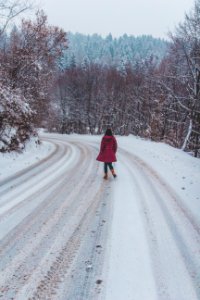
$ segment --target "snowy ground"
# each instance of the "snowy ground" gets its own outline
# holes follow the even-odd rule
[[[23,154],[18,152],[4,153],[5,154],[0,153],[0,181],[3,181],[3,179],[7,178],[20,171],[30,166],[32,167],[33,164],[40,163],[42,159],[47,159],[49,155],[51,155],[55,150],[55,146],[50,143],[44,141],[41,145],[36,144],[35,140],[31,140],[33,141],[27,143],[25,148],[23,152]]]
[[[102,180],[102,165],[95,160],[98,152],[101,137],[70,135],[43,134],[42,135],[43,145],[35,149],[30,144],[23,155],[15,154],[0,155],[0,299],[41,299],[88,300],[92,299],[111,300],[196,300],[200,298],[200,161],[181,151],[160,143],[154,143],[133,137],[117,137],[119,146],[118,161],[115,165],[118,176],[116,181],[110,176],[107,182]]]

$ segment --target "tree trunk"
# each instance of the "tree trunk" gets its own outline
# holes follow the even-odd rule
[[[187,143],[190,137],[192,130],[192,125],[193,127],[192,120],[191,118],[190,121],[187,134],[184,141],[183,145],[181,149],[182,149],[184,152],[187,145]]]

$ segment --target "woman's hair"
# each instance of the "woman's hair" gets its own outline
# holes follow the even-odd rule
[[[105,135],[110,136],[114,135],[113,134],[111,129],[109,128],[108,128],[105,133]]]

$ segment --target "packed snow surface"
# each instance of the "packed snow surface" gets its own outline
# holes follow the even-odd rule
[[[92,299],[111,300],[200,300],[200,160],[165,144],[148,141],[133,136],[123,137],[116,137],[118,142],[117,161],[114,165],[118,176],[115,180],[110,173],[108,180],[103,180],[103,164],[96,161],[102,136],[76,135],[65,135],[41,133],[42,144],[36,147],[34,142],[28,144],[23,154],[0,154],[0,299],[43,299],[88,300]]]
[[[25,150],[24,148],[23,153],[17,152],[16,151],[7,153],[0,153],[0,181],[11,176],[19,171],[31,166],[35,163],[39,162],[43,159],[44,159],[53,152],[54,148],[56,148],[52,144],[45,141],[43,141],[42,145],[39,144],[33,139],[25,145]]]

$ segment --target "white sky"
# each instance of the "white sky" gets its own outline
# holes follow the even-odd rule
[[[177,24],[184,19],[185,12],[189,12],[194,5],[194,0],[42,0],[42,5],[41,6],[48,16],[49,23],[61,27],[66,31],[77,32],[88,34],[98,33],[104,36],[108,35],[110,32],[115,38],[125,33],[133,35],[151,34],[155,37],[167,38],[167,34],[170,29],[172,32]]]

